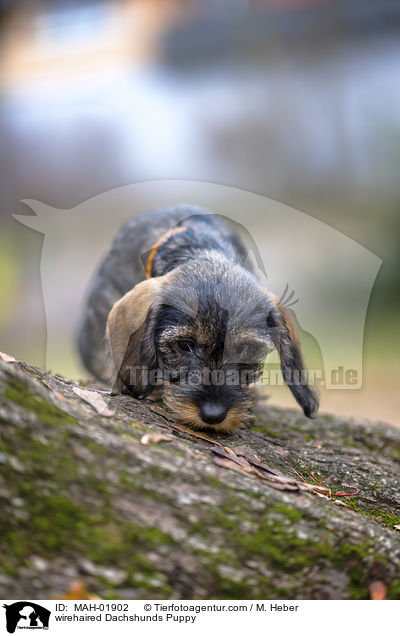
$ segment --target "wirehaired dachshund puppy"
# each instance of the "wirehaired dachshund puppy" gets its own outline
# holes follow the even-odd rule
[[[231,431],[247,418],[250,404],[250,387],[261,374],[267,353],[275,346],[279,353],[283,377],[306,416],[312,417],[318,409],[318,397],[302,379],[303,361],[295,329],[285,309],[276,297],[260,285],[249,261],[243,242],[222,218],[198,207],[182,205],[135,216],[122,227],[92,284],[79,337],[79,349],[87,369],[98,379],[114,383],[115,390],[142,400],[161,385],[164,402],[175,418],[197,428],[212,428],[218,431]]]

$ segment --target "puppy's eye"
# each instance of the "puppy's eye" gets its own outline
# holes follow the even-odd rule
[[[190,353],[194,352],[196,347],[196,343],[193,340],[187,339],[176,340],[176,345],[179,351],[183,352],[184,353]]]

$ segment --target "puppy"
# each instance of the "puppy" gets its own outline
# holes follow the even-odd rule
[[[176,418],[196,428],[208,428],[230,432],[247,418],[250,404],[250,386],[261,374],[266,354],[275,346],[279,352],[283,377],[306,416],[312,417],[318,409],[318,398],[302,379],[303,361],[297,335],[287,312],[275,296],[260,285],[248,262],[246,250],[240,238],[220,217],[195,206],[177,206],[140,215],[126,222],[117,236],[92,285],[79,338],[79,347],[82,358],[89,371],[100,380],[114,383],[115,390],[141,399],[151,394],[157,386],[162,386],[164,403]]]

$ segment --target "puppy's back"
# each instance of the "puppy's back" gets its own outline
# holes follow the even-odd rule
[[[85,367],[98,379],[107,382],[113,376],[105,344],[105,331],[109,312],[115,303],[138,283],[146,278],[146,256],[159,238],[180,221],[195,215],[210,215],[210,223],[218,225],[227,234],[231,234],[233,239],[238,239],[218,217],[214,217],[209,211],[194,205],[180,205],[143,213],[127,221],[120,230],[92,282],[86,303],[82,324],[78,337],[78,348]]]

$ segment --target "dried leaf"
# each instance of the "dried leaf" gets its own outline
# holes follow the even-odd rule
[[[241,454],[234,451],[229,447],[225,446],[226,447],[223,447],[225,452],[232,456],[241,456]]]
[[[171,416],[171,414],[166,411],[162,408],[158,406],[152,404],[151,407],[149,404],[148,408],[152,411],[160,415],[164,418],[173,423],[174,423],[174,421]]]
[[[210,438],[205,435],[199,433],[185,427],[182,427],[176,424],[171,424],[171,428],[178,431],[206,441],[210,443],[218,446],[222,446],[223,445],[218,442]]]
[[[245,458],[237,456],[232,449],[227,447],[214,449],[213,448],[212,452],[220,457],[228,459],[230,461],[242,466],[248,470],[248,472],[255,472],[254,468],[253,468]]]
[[[246,459],[254,466],[260,469],[265,472],[275,476],[284,477],[288,479],[287,477],[283,475],[283,473],[271,468],[265,464],[261,463],[258,458],[254,455],[246,455]]]
[[[372,601],[373,600],[383,600],[386,598],[387,588],[385,584],[381,581],[374,581],[369,584],[369,589]]]
[[[272,487],[277,490],[286,491],[290,491],[297,492],[303,488],[297,484],[292,484],[288,482],[286,483],[278,481],[270,481],[269,483],[271,487]]]
[[[172,441],[172,438],[162,434],[154,433],[152,434],[146,434],[142,436],[141,440],[140,440],[142,444],[147,445],[151,443],[158,443],[162,441],[166,441],[168,442]]]
[[[73,392],[95,409],[97,413],[101,414],[104,417],[111,417],[115,415],[115,410],[109,409],[107,404],[103,397],[96,392],[96,391],[85,389],[78,387],[73,387]]]
[[[90,594],[87,589],[86,584],[80,581],[75,581],[72,585],[65,595],[66,596],[59,597],[63,600],[86,600],[99,599],[100,597]]]
[[[57,391],[51,391],[51,398],[55,400],[62,401],[66,401],[66,399],[64,396],[64,395]]]
[[[279,490],[284,490],[297,491],[301,489],[307,489],[307,487],[293,479],[289,478],[282,474],[277,472],[262,464],[253,456],[248,456],[244,457],[236,455],[233,450],[228,447],[212,449],[214,455],[213,459],[214,463],[220,466],[246,474],[254,474],[260,478],[269,481],[272,487]]]
[[[245,474],[255,472],[250,468],[251,469],[246,469],[246,468],[237,464],[229,459],[222,457],[218,456],[214,456],[213,460],[215,464],[234,471],[243,473]]]
[[[8,354],[3,352],[0,352],[0,359],[6,362],[16,362],[16,359]]]

